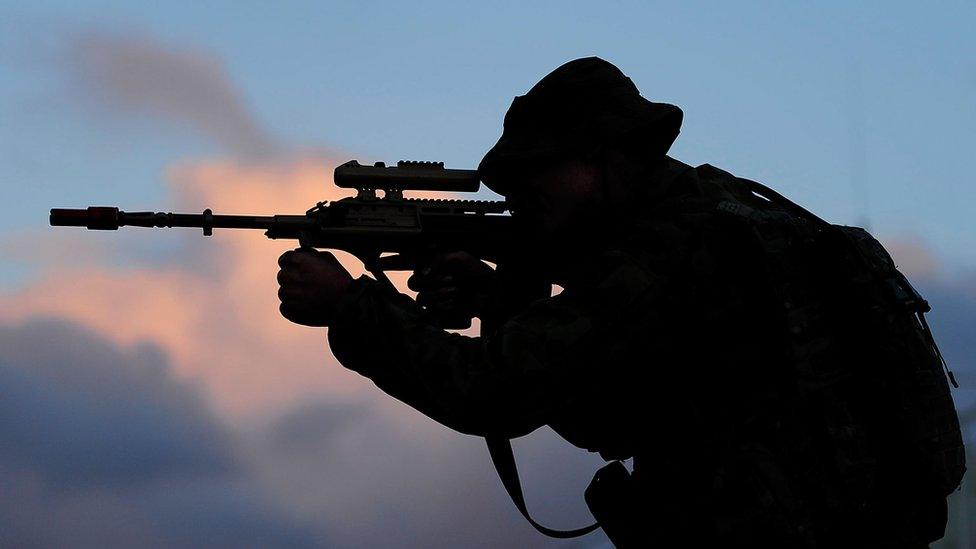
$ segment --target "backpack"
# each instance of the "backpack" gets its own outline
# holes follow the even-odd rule
[[[958,487],[966,469],[962,435],[948,384],[958,387],[938,348],[924,315],[931,307],[897,268],[884,247],[864,229],[830,224],[759,183],[705,165],[696,169],[707,206],[750,235],[783,321],[782,342],[792,369],[791,405],[774,438],[795,492],[801,495],[819,543],[828,546],[928,542],[942,537],[947,522],[945,497]]]
[[[702,196],[691,215],[715,218],[709,229],[744,235],[751,259],[755,259],[781,319],[780,341],[769,343],[785,349],[788,385],[782,421],[770,426],[775,469],[784,471],[789,487],[765,486],[760,497],[776,508],[774,493],[793,493],[802,500],[802,515],[793,534],[798,545],[845,547],[924,543],[943,537],[947,516],[945,497],[958,488],[966,469],[963,439],[948,384],[958,387],[939,350],[925,318],[930,306],[895,265],[885,248],[863,228],[830,224],[765,186],[707,165],[694,168]],[[558,538],[577,537],[602,525],[613,542],[627,546],[643,525],[640,518],[625,516],[628,505],[617,502],[629,490],[626,470],[616,461],[598,471],[585,497],[599,523],[569,531],[547,529],[533,520],[526,508],[509,440],[487,436],[488,450],[504,485],[522,515],[541,533]],[[778,475],[771,475],[750,484],[765,485]]]

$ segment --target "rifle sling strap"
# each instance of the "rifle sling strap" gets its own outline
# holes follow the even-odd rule
[[[550,537],[563,539],[578,537],[589,533],[600,527],[599,523],[594,523],[588,526],[572,530],[559,530],[551,529],[541,525],[531,518],[526,506],[510,440],[503,437],[486,436],[485,439],[492,462],[505,488],[519,511],[534,528],[541,533]]]

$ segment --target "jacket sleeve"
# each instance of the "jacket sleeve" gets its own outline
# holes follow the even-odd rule
[[[613,252],[600,261],[601,271],[592,275],[591,281],[575,291],[536,301],[498,328],[494,333],[472,338],[431,326],[424,311],[410,298],[364,276],[338,306],[337,321],[328,329],[330,348],[342,365],[371,379],[382,390],[445,425],[460,432],[482,436],[489,434],[520,437],[547,423],[554,413],[585,391],[586,380],[610,339],[626,336],[640,316],[653,309],[653,301],[660,292],[662,280],[625,253]]]

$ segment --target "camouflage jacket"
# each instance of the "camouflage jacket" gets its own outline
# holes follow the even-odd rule
[[[893,262],[885,258],[885,269],[867,268],[862,247],[845,244],[851,234],[873,243],[879,257],[888,255],[864,230],[834,226],[829,231],[751,191],[747,181],[707,165],[694,168],[671,160],[665,176],[656,178],[655,198],[640,202],[597,260],[588,261],[580,282],[554,297],[535,301],[496,328],[475,339],[433,328],[413,300],[364,277],[345,299],[328,339],[341,364],[371,378],[381,389],[449,427],[468,434],[516,437],[547,424],[571,443],[613,460],[634,456],[635,521],[665,546],[677,545],[691,531],[700,545],[758,547],[867,546],[884,539],[887,546],[916,546],[939,537],[945,525],[945,498],[961,477],[962,444],[939,357],[923,340],[903,298],[889,299]]]

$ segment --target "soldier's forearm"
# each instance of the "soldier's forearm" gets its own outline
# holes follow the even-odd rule
[[[329,340],[332,351],[342,365],[370,378],[382,390],[450,428],[469,434],[480,435],[491,433],[519,436],[528,433],[545,423],[539,406],[545,406],[545,399],[527,397],[527,390],[542,381],[526,379],[521,370],[506,367],[490,350],[487,340],[462,336],[444,331],[429,323],[424,312],[414,301],[364,277],[354,283],[354,289],[340,305],[336,320],[329,330]]]

